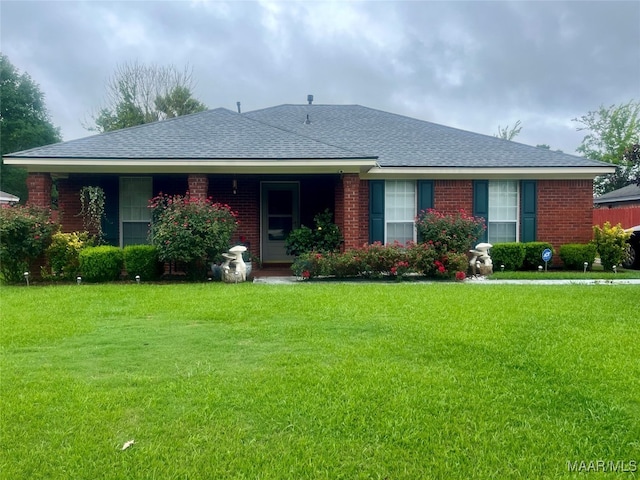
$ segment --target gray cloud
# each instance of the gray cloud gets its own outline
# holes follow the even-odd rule
[[[193,67],[196,96],[210,107],[223,106],[234,110],[236,100],[247,110],[285,103],[304,103],[307,93],[314,93],[317,103],[356,103],[491,135],[499,127],[521,120],[524,127],[518,140],[529,144],[546,143],[572,153],[583,138],[570,120],[600,106],[640,99],[640,2],[561,2],[385,2],[217,2],[155,1],[151,2],[5,1],[0,3],[2,52],[20,69],[29,73],[43,90],[53,120],[67,140],[89,134],[81,125],[101,105],[105,82],[118,63],[135,61]]]

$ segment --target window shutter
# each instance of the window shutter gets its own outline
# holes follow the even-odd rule
[[[384,199],[385,195],[384,180],[370,180],[369,183],[369,239],[370,243],[378,241],[384,243],[384,214],[385,210]]]
[[[473,185],[473,215],[477,217],[483,217],[485,220],[485,226],[488,226],[489,217],[488,216],[489,199],[488,190],[488,180],[474,180]],[[488,237],[486,228],[484,233],[480,239],[481,242],[486,242]]]
[[[107,245],[119,246],[119,184],[118,177],[112,176],[105,176],[100,179],[100,186],[103,188],[105,196],[105,218],[102,223],[103,232],[105,236],[104,240]]]
[[[521,183],[521,231],[520,240],[523,242],[529,242],[536,241],[537,231],[537,182],[534,180],[523,180]]]
[[[434,182],[431,180],[419,180],[417,185],[418,189],[418,196],[417,203],[418,214],[423,210],[430,209],[434,207]]]

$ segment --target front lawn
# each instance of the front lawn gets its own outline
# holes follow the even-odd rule
[[[311,283],[274,285],[170,284],[1,287],[0,473],[6,479],[282,479],[553,478],[576,475],[567,466],[603,460],[627,469],[640,459],[640,329],[637,285],[564,285],[558,286],[402,283],[363,284]],[[136,442],[125,450],[121,449],[129,439]],[[622,478],[638,478],[633,471]]]

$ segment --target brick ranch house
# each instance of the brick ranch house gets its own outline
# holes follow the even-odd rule
[[[322,105],[309,103],[300,105],[287,104],[241,114],[222,108],[5,155],[5,163],[28,169],[29,203],[49,207],[53,178],[57,182],[59,218],[64,231],[81,230],[79,190],[84,186],[102,186],[106,195],[106,218],[104,229],[109,243],[122,246],[146,242],[150,216],[147,201],[160,192],[205,197],[227,204],[240,215],[238,236],[248,239],[251,251],[267,264],[291,261],[284,249],[285,234],[302,224],[311,226],[315,214],[330,209],[343,234],[345,249],[376,241],[386,242],[415,240],[414,218],[421,209],[433,208],[449,214],[462,209],[487,219],[487,240],[491,242],[548,240],[556,247],[569,242],[587,242],[592,238],[593,177],[614,171],[607,164],[356,105]]]

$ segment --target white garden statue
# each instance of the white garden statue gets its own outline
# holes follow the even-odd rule
[[[479,274],[485,276],[493,273],[493,266],[491,258],[489,254],[489,249],[494,245],[487,243],[480,243],[476,245],[475,249],[470,250],[472,257],[469,263],[473,275]]]
[[[222,278],[225,283],[237,283],[246,281],[246,265],[243,259],[243,254],[247,249],[245,246],[239,245],[231,248],[228,253],[223,253],[222,255],[225,259],[225,260],[221,267],[222,269]]]

